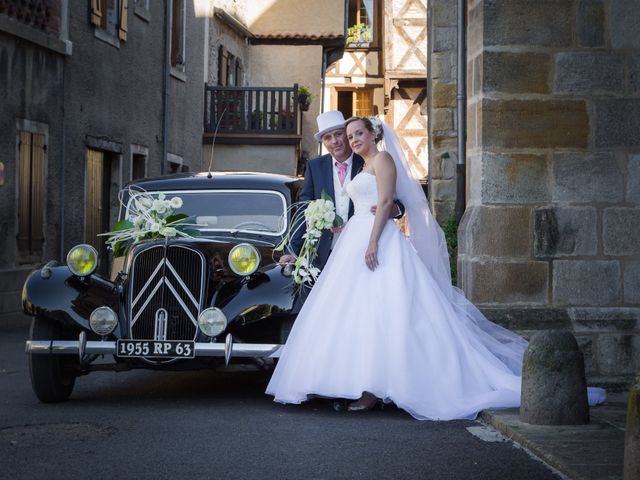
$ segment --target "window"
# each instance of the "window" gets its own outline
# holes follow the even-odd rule
[[[109,41],[109,39],[99,35],[98,32],[103,31],[109,36],[122,41],[127,41],[128,5],[128,0],[91,0],[91,23],[97,28],[96,33],[101,39]]]
[[[19,137],[19,170],[18,207],[18,245],[19,263],[32,263],[41,261],[44,238],[43,225],[44,221],[45,175],[45,156],[46,150],[45,135],[20,130]]]
[[[185,16],[184,12],[185,4],[184,0],[172,0],[171,43],[171,66],[183,71],[184,71],[185,59],[184,37],[185,31],[184,24],[185,20]]]
[[[224,46],[220,46],[218,53],[218,86],[242,86],[242,81],[243,69],[241,60],[229,52]]]
[[[147,156],[140,154],[132,154],[132,163],[131,180],[135,180],[143,178],[146,176],[146,166]]]
[[[349,0],[347,39],[347,47],[354,48],[368,48],[377,45],[377,37],[378,33],[377,22],[377,16],[378,2],[374,0]]]
[[[370,116],[376,114],[375,108],[373,104],[373,97],[371,89],[360,89],[356,90],[337,91],[337,109],[342,112],[346,119],[352,116]]]

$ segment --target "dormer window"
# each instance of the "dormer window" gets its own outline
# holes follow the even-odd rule
[[[378,15],[378,2],[375,0],[349,0],[347,38],[347,48],[370,48],[378,45],[378,23],[377,19]]]

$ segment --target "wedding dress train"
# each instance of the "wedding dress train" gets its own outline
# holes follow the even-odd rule
[[[439,283],[421,260],[417,252],[392,220],[388,221],[380,237],[378,251],[379,266],[374,272],[367,268],[364,258],[374,219],[369,210],[378,200],[375,175],[361,171],[347,187],[354,204],[355,213],[345,226],[325,267],[298,316],[266,391],[280,403],[300,403],[313,395],[356,400],[365,390],[388,402],[392,402],[418,419],[446,420],[475,418],[480,410],[490,408],[517,407],[520,401],[522,359],[528,342],[519,336],[487,320],[459,291],[443,292]],[[591,404],[603,399],[604,392],[591,390]]]

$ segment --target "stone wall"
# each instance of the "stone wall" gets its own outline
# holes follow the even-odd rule
[[[587,356],[588,375],[596,379],[627,379],[640,364],[640,340],[638,333],[640,314],[640,90],[640,40],[637,34],[640,5],[632,0],[549,0],[534,2],[523,0],[475,0],[468,3],[468,70],[467,208],[459,234],[459,280],[470,299],[503,320],[509,315],[521,322],[510,322],[515,329],[535,330],[549,325],[572,328]]]
[[[457,72],[456,64],[457,58],[457,0],[433,0],[429,2],[428,19],[428,29],[429,67],[428,78],[430,95],[429,128],[429,185],[432,210],[438,221],[442,224],[454,212],[456,196],[457,130],[456,106]]]

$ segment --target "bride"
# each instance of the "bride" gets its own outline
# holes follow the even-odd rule
[[[298,315],[266,391],[281,403],[299,403],[315,396],[352,399],[349,411],[367,410],[380,401],[393,402],[416,418],[433,420],[474,419],[482,409],[516,407],[520,402],[522,358],[528,343],[516,334],[488,321],[451,282],[447,249],[443,233],[431,215],[421,186],[413,179],[395,132],[384,124],[378,131],[369,119],[353,117],[345,125],[351,149],[365,160],[364,168],[346,187],[356,209],[343,230],[321,274]],[[396,196],[405,205],[410,237],[410,242],[388,216]],[[590,403],[603,400],[604,392],[590,390]],[[386,150],[378,150],[377,142],[384,136]],[[370,213],[371,205],[377,205],[375,216]]]

